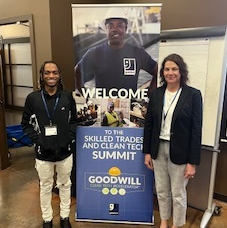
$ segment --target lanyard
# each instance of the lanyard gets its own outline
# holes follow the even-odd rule
[[[181,88],[179,88],[177,92],[171,102],[171,103],[168,108],[166,112],[166,114],[163,110],[164,116],[164,123],[168,114],[169,110],[177,96],[177,95],[179,92]],[[165,104],[165,95],[163,99],[163,104]]]
[[[41,92],[42,99],[45,107],[46,112],[50,122],[50,125],[52,125],[52,122],[51,117],[49,111],[47,107],[46,100],[45,101],[43,90]],[[55,101],[55,103],[52,115],[53,115],[55,111],[59,100],[59,95]]]

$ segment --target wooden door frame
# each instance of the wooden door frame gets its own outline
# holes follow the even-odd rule
[[[0,149],[0,169],[2,170],[6,168],[10,165],[8,154],[7,136],[6,131],[5,113],[4,95],[3,90],[2,72],[1,63],[1,48],[0,50],[0,103],[1,101],[0,108],[0,136],[1,140]]]
[[[0,72],[0,99],[3,103],[0,108],[0,137],[1,141],[0,148],[0,169],[4,169],[8,167],[10,164],[8,156],[7,134],[6,130],[5,111],[4,92],[3,87],[4,85],[2,77],[2,72]],[[3,25],[13,24],[19,22],[28,22],[30,35],[31,56],[32,64],[33,85],[33,88],[37,88],[37,84],[38,84],[36,75],[37,71],[36,63],[35,46],[34,32],[33,21],[33,17],[30,13],[29,15],[24,15],[15,17],[7,18],[0,19],[0,26]]]

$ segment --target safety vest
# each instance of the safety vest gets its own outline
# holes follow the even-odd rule
[[[115,127],[119,126],[119,119],[117,113],[113,111],[112,114],[108,112],[105,113],[106,117],[107,117],[108,125],[108,126]]]

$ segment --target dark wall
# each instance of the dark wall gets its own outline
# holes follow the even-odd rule
[[[74,90],[74,78],[73,74],[74,60],[73,44],[72,25],[72,10],[70,2],[66,0],[50,0],[50,19],[51,33],[52,55],[52,59],[58,63],[62,69],[64,80],[65,87],[69,90]]]

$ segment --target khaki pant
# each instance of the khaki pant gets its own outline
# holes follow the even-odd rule
[[[56,185],[59,189],[60,205],[60,214],[61,218],[69,217],[71,200],[71,179],[70,179],[73,161],[72,155],[61,161],[56,162],[52,162],[44,161],[36,159],[35,167],[38,173],[40,181],[40,200],[42,215],[44,221],[51,221],[53,217],[53,210],[51,204],[52,195],[52,191],[54,180],[54,171],[56,167],[57,176]]]

